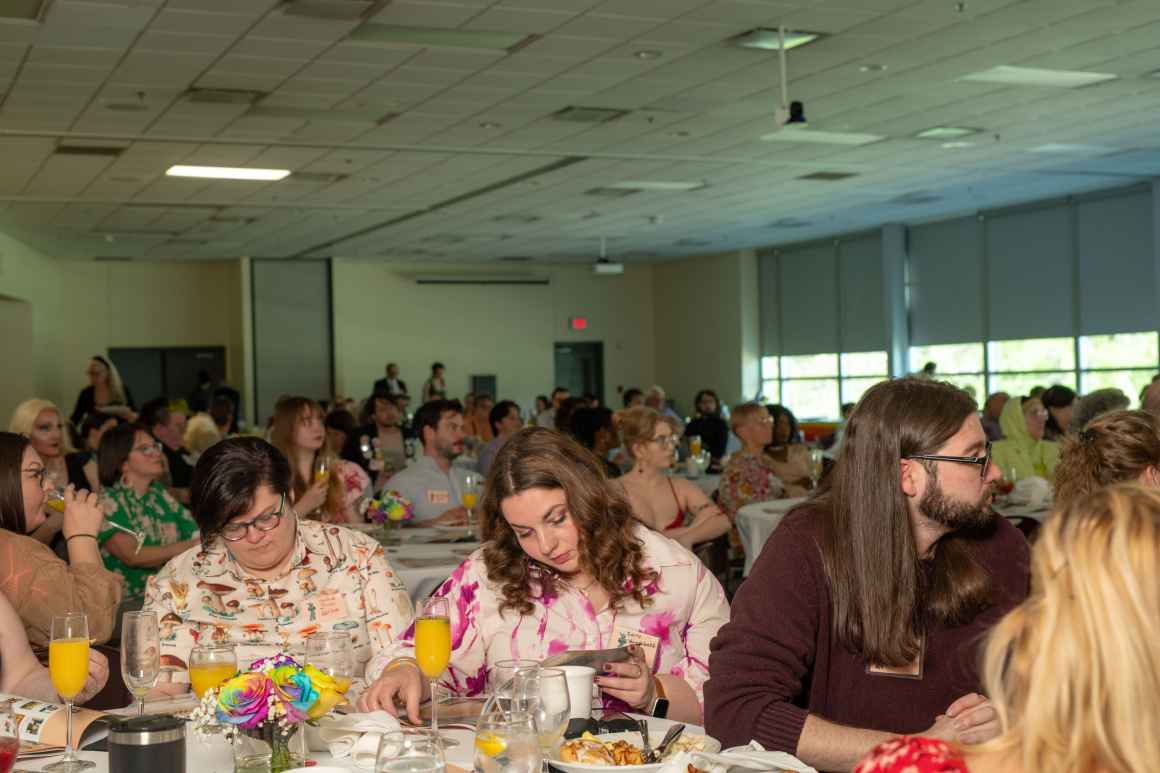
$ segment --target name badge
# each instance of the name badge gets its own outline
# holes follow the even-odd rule
[[[613,632],[617,647],[622,647],[630,645],[638,645],[644,652],[644,660],[650,669],[655,671],[660,642],[660,638],[639,631],[616,627]]]
[[[319,623],[329,623],[341,621],[350,618],[344,597],[335,588],[324,588],[312,599],[317,609],[317,618]]]
[[[448,491],[442,490],[427,490],[426,495],[427,503],[435,505],[446,505],[450,503],[450,495]]]
[[[873,664],[867,664],[866,673],[872,675],[921,680],[923,676],[923,667],[925,651],[925,635],[920,640],[920,647],[919,652],[914,661],[909,664],[898,667]]]

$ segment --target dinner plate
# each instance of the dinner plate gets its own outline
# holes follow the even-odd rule
[[[617,766],[578,763],[559,760],[557,751],[550,761],[551,766],[569,773],[590,773],[616,771],[624,773],[648,773],[659,770],[666,765],[664,761],[650,764]],[[596,735],[593,737],[603,742],[612,742],[623,740],[639,748],[641,747],[641,738],[638,732],[619,732]],[[654,748],[663,740],[668,727],[650,728],[649,735],[650,743]],[[704,752],[715,753],[721,750],[720,742],[706,735]]]

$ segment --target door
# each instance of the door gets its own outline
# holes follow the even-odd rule
[[[555,344],[555,386],[567,387],[573,396],[579,396],[590,393],[596,396],[603,405],[604,399],[603,342],[574,343],[570,342]]]
[[[123,381],[131,391],[138,407],[155,397],[180,398],[187,399],[198,383],[198,374],[204,370],[216,379],[215,383],[225,383],[225,346],[207,347],[126,347],[109,349],[109,357],[120,373]]]

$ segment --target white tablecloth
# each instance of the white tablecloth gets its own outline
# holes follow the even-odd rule
[[[191,730],[187,730],[186,745],[186,772],[191,773],[233,773],[233,759],[232,748],[224,738],[211,738],[206,741],[195,740]],[[445,750],[446,762],[469,771],[473,769],[474,744],[474,731],[442,728],[440,733],[457,742]],[[336,760],[327,752],[310,752],[308,756],[320,766],[329,766],[352,770],[372,770],[365,768],[357,768],[350,758]],[[96,767],[88,769],[90,773],[108,773],[108,753],[83,751],[78,755],[95,763]],[[49,757],[33,760],[23,760],[18,762],[16,767],[25,770],[39,771],[60,757]],[[675,723],[668,720],[647,717],[650,730],[663,730]],[[688,724],[685,731],[690,734],[704,734],[704,728]]]
[[[765,501],[747,505],[738,510],[736,521],[745,552],[744,576],[748,576],[756,559],[770,536],[784,517],[794,506],[806,500],[804,497]]]
[[[466,527],[457,529],[446,529],[431,527],[406,527],[394,530],[401,544],[385,547],[388,560],[398,575],[405,583],[412,601],[417,602],[425,598],[443,582],[466,557],[479,547],[480,542],[430,542],[431,540],[466,534]],[[383,531],[378,525],[356,524],[351,527],[378,538]]]
[[[711,497],[717,489],[719,485],[721,476],[714,474],[707,474],[696,477],[691,477],[686,474],[682,474],[681,476],[701,489],[706,495]]]

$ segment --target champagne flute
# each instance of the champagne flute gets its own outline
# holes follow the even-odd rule
[[[698,435],[691,435],[688,439],[690,455],[695,457],[700,455],[702,448],[702,438]]]
[[[571,706],[565,673],[560,669],[542,668],[534,672],[521,672],[516,674],[513,692],[515,701],[530,714],[535,725],[541,750],[545,759],[549,758],[562,739],[569,721]]]
[[[19,752],[19,733],[16,718],[12,711],[12,702],[0,704],[0,773],[10,773]]]
[[[160,664],[158,617],[154,611],[134,611],[124,613],[123,618],[121,644],[121,661],[122,675],[125,685],[135,697],[138,705],[138,717],[144,714],[145,695],[154,687],[159,674]]]
[[[87,618],[84,614],[69,614],[53,617],[51,627],[51,639],[49,647],[49,673],[54,687],[66,705],[66,749],[62,759],[42,768],[49,773],[73,773],[95,766],[94,762],[81,759],[76,755],[73,739],[73,700],[82,691],[89,675],[89,633]]]
[[[808,455],[809,473],[814,489],[818,485],[822,476],[824,461],[823,452],[819,449],[809,449]]]
[[[467,519],[466,523],[469,538],[474,536],[473,521],[475,507],[478,503],[482,487],[482,477],[479,473],[470,472],[465,475],[461,497],[461,503],[467,511]]]
[[[352,640],[348,632],[341,631],[337,632],[321,632],[310,635],[307,639],[305,657],[306,662],[333,678],[339,691],[345,693],[350,687],[355,675],[355,665]]]
[[[63,513],[65,511],[64,488],[51,488],[46,493],[45,507],[57,512]],[[114,529],[122,532],[134,538],[137,543],[135,553],[139,553],[144,542],[144,535],[120,524],[111,521],[106,518],[104,524]]]
[[[450,660],[451,644],[449,613],[449,603],[445,597],[431,597],[424,601],[415,621],[414,643],[416,659],[423,675],[427,677],[430,683],[431,703],[431,731],[437,733],[438,679],[447,667]]]
[[[327,481],[331,471],[332,461],[328,455],[323,453],[319,453],[315,461],[314,467],[313,482],[316,483]]]
[[[191,650],[188,669],[192,689],[200,700],[209,689],[218,687],[221,683],[233,677],[238,672],[238,664],[235,650],[232,644],[198,644]]]

